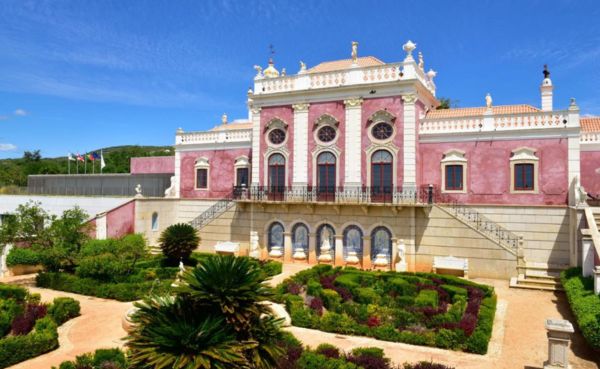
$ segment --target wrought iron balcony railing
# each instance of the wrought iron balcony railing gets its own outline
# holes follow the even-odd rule
[[[413,187],[367,187],[363,186],[353,187],[313,186],[235,186],[233,190],[233,199],[240,201],[263,202],[288,202],[311,203],[358,204],[364,205],[369,204],[384,204],[393,205],[416,204],[433,204],[437,197],[437,191],[433,186]]]

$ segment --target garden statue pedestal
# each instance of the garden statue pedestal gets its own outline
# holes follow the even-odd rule
[[[373,263],[376,266],[380,267],[389,265],[389,261],[386,255],[387,254],[380,253],[378,254],[377,254],[375,259]]]
[[[331,246],[328,238],[326,238],[322,243],[321,247],[320,248],[320,254],[317,259],[320,262],[330,262],[332,261],[331,250]]]
[[[568,320],[554,319],[547,319],[545,323],[545,328],[547,329],[548,345],[548,360],[544,364],[544,369],[560,369],[571,368],[568,362],[569,342],[570,344],[571,335],[574,331],[572,324]]]
[[[600,294],[600,266],[596,266],[593,272],[594,289],[594,293],[597,295]]]
[[[303,248],[301,247],[297,248],[296,248],[293,255],[293,259],[296,260],[304,260],[308,257],[307,256]]]
[[[275,258],[281,258],[283,255],[283,247],[281,246],[273,246],[271,249],[270,253],[269,251],[269,256]]]
[[[352,265],[360,263],[356,251],[348,251],[346,261],[347,264],[352,264]]]

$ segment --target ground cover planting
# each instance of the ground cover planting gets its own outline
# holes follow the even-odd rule
[[[76,300],[64,297],[54,299],[52,304],[41,304],[39,294],[30,294],[22,287],[0,284],[0,368],[4,368],[55,349],[58,345],[58,338],[57,327],[70,319],[79,315],[80,307]]]
[[[383,340],[438,347],[481,354],[485,354],[491,337],[496,305],[496,296],[492,287],[468,281],[460,278],[427,273],[404,273],[364,271],[351,268],[333,268],[329,265],[320,265],[298,273],[280,284],[276,289],[277,300],[285,305],[292,319],[292,325],[337,333],[368,336]]]
[[[600,351],[600,295],[594,294],[594,283],[592,277],[583,277],[582,273],[582,269],[579,267],[569,269],[561,273],[561,282],[565,290],[569,304],[575,316],[577,324],[589,345],[596,350]]]

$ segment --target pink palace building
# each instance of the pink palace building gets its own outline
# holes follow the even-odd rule
[[[164,198],[137,197],[118,219],[132,231],[144,233],[153,244],[166,226],[178,222],[190,222],[200,230],[202,251],[224,251],[297,263],[328,263],[366,268],[418,271],[447,269],[472,276],[511,278],[513,285],[555,288],[555,273],[571,265],[584,265],[584,273],[594,273],[600,249],[594,204],[600,193],[600,118],[582,115],[575,99],[555,105],[553,99],[553,84],[546,68],[539,89],[541,105],[496,105],[488,93],[483,107],[438,109],[434,70],[425,68],[423,54],[415,52],[416,44],[408,41],[399,52],[402,62],[386,63],[373,56],[358,57],[358,43],[352,43],[351,59],[324,62],[308,68],[302,61],[297,75],[277,70],[272,60],[265,69],[255,65],[254,88],[247,90],[249,118],[230,122],[224,114],[221,124],[208,131],[190,132],[179,129],[175,137],[175,158],[137,159],[132,171],[146,173],[172,171],[174,175]],[[106,235],[106,219],[100,220],[99,238]]]

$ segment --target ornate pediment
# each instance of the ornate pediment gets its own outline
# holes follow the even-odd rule
[[[378,110],[369,117],[367,121],[367,126],[373,123],[384,122],[386,122],[392,124],[395,122],[396,118],[395,116],[386,110]]]
[[[335,118],[332,116],[328,114],[323,114],[318,118],[316,119],[313,126],[313,130],[323,125],[330,125],[336,127],[339,125],[339,121]]]
[[[280,118],[276,117],[274,117],[267,123],[266,124],[264,128],[264,132],[265,132],[273,128],[280,128],[286,130],[288,126],[288,125],[285,121]]]
[[[535,155],[536,153],[536,149],[531,148],[527,147],[521,147],[512,151],[512,155],[510,159],[512,161],[516,161],[521,160],[525,161],[529,160],[530,161],[536,161],[540,159]]]

